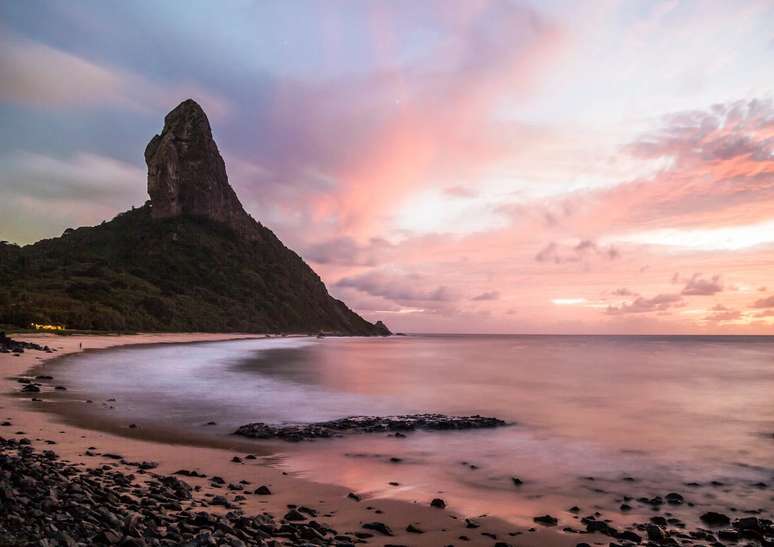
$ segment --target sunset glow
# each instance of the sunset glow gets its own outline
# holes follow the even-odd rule
[[[140,2],[51,3],[49,17],[39,18],[33,2],[5,2],[0,7],[0,108],[1,112],[0,239],[24,244],[61,234],[66,228],[97,223],[147,199],[143,150],[165,112],[191,96],[207,110],[232,183],[248,211],[318,271],[331,293],[370,320],[384,319],[394,331],[532,333],[774,333],[774,34],[774,4],[768,1],[722,2],[471,1],[200,3],[183,17],[173,2],[150,6]]]

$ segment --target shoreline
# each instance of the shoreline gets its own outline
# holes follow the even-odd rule
[[[335,530],[361,534],[369,532],[361,527],[365,523],[379,521],[390,527],[394,535],[363,538],[370,545],[402,545],[431,546],[455,544],[478,545],[508,544],[558,546],[575,545],[580,538],[569,534],[560,534],[549,528],[523,529],[497,518],[474,516],[479,528],[467,529],[464,516],[430,506],[430,501],[415,503],[392,499],[369,498],[358,492],[359,502],[349,496],[350,491],[343,486],[318,483],[289,474],[271,466],[271,456],[261,452],[263,447],[255,444],[249,452],[249,440],[244,451],[232,448],[198,447],[192,450],[183,450],[191,444],[184,441],[178,444],[145,439],[141,430],[129,437],[105,430],[97,431],[59,420],[49,411],[29,408],[30,400],[18,396],[19,384],[16,380],[44,362],[55,365],[55,359],[85,351],[143,344],[191,343],[263,338],[259,335],[201,334],[148,334],[103,336],[91,335],[58,336],[50,334],[17,335],[18,340],[50,346],[56,353],[27,350],[19,356],[0,354],[1,385],[0,419],[12,425],[0,428],[0,436],[6,439],[30,439],[32,448],[40,451],[54,449],[63,462],[86,468],[108,463],[125,472],[137,472],[137,467],[130,462],[154,462],[152,474],[171,475],[181,469],[223,477],[226,484],[247,481],[252,485],[267,485],[273,494],[268,496],[244,495],[213,484],[202,478],[177,476],[198,490],[193,498],[205,503],[214,496],[245,497],[233,505],[249,515],[267,512],[279,520],[291,505],[311,507],[327,516],[316,518],[324,525]],[[209,512],[222,512],[225,508],[207,503]],[[120,455],[122,463],[98,454]],[[407,531],[410,526],[424,533]],[[585,535],[585,541],[592,541],[595,537]],[[239,464],[232,461],[235,455],[240,459]]]

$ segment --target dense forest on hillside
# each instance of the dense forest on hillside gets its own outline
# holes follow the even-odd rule
[[[227,226],[202,218],[183,216],[166,219],[152,219],[147,205],[121,214],[114,219],[97,226],[68,230],[60,237],[21,247],[6,243],[0,244],[0,324],[28,327],[31,323],[61,324],[70,329],[168,331],[309,332],[325,331],[352,334],[388,334],[382,324],[372,325],[347,308],[345,304],[331,297],[320,279],[298,255],[286,248],[270,230],[259,224],[260,238],[256,240],[241,239]]]

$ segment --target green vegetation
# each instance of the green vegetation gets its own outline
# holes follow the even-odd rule
[[[320,278],[292,251],[286,248],[270,230],[260,225],[260,241],[248,241],[239,237],[227,227],[205,219],[184,216],[161,220],[151,219],[149,206],[122,213],[98,226],[68,230],[60,237],[21,247],[6,243],[0,243],[0,323],[26,329],[31,323],[64,324],[68,329],[108,331],[316,332],[322,331],[352,334],[381,334],[379,328],[366,321],[328,294]]]

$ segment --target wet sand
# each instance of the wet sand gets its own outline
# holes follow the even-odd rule
[[[523,546],[563,546],[586,542],[604,541],[603,536],[558,533],[552,528],[523,529],[499,519],[478,515],[458,515],[453,506],[442,509],[430,507],[430,499],[412,502],[390,499],[371,498],[359,492],[360,502],[349,496],[350,490],[340,486],[309,481],[283,472],[272,465],[272,458],[260,445],[248,443],[229,444],[229,448],[208,446],[191,447],[185,438],[175,436],[148,438],[142,429],[122,428],[118,431],[108,423],[64,422],[52,413],[40,411],[42,405],[59,403],[46,401],[48,392],[18,395],[22,385],[15,379],[28,373],[43,362],[85,350],[104,349],[121,345],[175,343],[225,340],[252,337],[214,334],[151,334],[108,336],[60,336],[45,334],[16,336],[15,339],[49,346],[57,351],[52,354],[29,349],[20,355],[0,354],[0,421],[11,424],[0,428],[0,436],[9,439],[29,438],[34,449],[43,450],[54,448],[62,459],[77,465],[92,467],[116,462],[103,454],[118,454],[127,462],[158,462],[153,474],[168,475],[182,469],[223,477],[226,484],[247,481],[254,487],[266,484],[273,494],[269,496],[245,495],[246,499],[235,504],[247,514],[267,512],[280,519],[290,503],[311,507],[326,515],[317,519],[326,525],[341,532],[363,532],[362,523],[378,521],[388,524],[395,536],[367,538],[367,544],[432,546],[458,544],[472,545],[517,544]],[[184,481],[201,488],[194,498],[207,502],[208,496],[221,495],[233,500],[237,493],[213,486],[208,479],[183,477]],[[133,472],[138,468],[128,463],[118,463],[118,469]],[[480,527],[474,529],[466,527],[465,518],[474,518]],[[420,534],[406,532],[409,524],[425,532]],[[210,506],[209,511],[218,512],[218,507]]]

